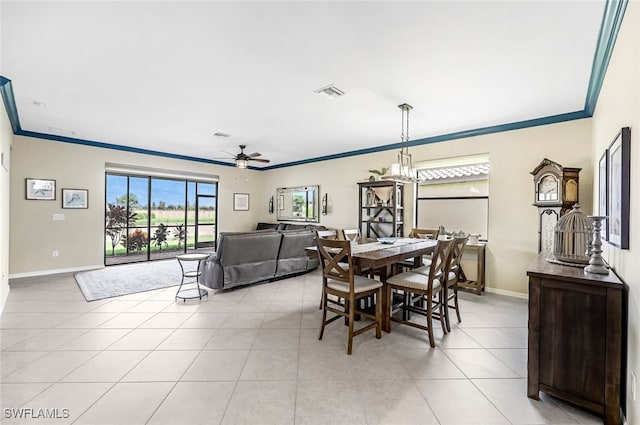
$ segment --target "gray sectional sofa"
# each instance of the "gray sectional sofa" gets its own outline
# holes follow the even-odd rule
[[[249,284],[281,278],[291,275],[308,272],[315,269],[319,263],[317,257],[309,257],[305,251],[305,247],[314,245],[317,226],[292,230],[279,230],[261,227],[259,222],[259,230],[251,232],[235,233],[223,232],[219,234],[217,249],[209,258],[201,263],[201,274],[199,278],[200,284],[212,289],[226,289]]]

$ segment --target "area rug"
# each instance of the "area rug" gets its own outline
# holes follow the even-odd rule
[[[102,269],[80,272],[75,274],[76,281],[87,301],[91,301],[142,292],[179,285],[181,281],[181,269],[176,259],[161,260],[131,264],[109,266]]]

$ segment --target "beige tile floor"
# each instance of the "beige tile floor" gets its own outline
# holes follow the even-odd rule
[[[464,292],[461,297],[462,324],[453,323],[452,332],[444,337],[436,325],[437,349],[429,348],[425,333],[395,324],[391,333],[376,341],[373,331],[354,339],[354,355],[346,356],[346,330],[341,321],[330,324],[322,341],[318,341],[320,276],[318,272],[223,293],[212,291],[207,299],[185,302],[173,300],[176,287],[93,302],[85,302],[71,274],[13,280],[9,297],[0,321],[0,396],[3,423],[108,424],[475,424],[601,424],[601,419],[544,394],[540,402],[526,398],[527,303],[523,300],[490,294],[481,297]],[[58,409],[59,419],[18,420],[10,417],[15,411],[38,413],[38,409]]]

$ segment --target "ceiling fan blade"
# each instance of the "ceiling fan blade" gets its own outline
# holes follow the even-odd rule
[[[227,154],[231,156],[231,158],[236,158],[237,154],[233,153],[220,149],[218,150],[220,151]]]
[[[248,157],[248,160],[260,162],[264,163],[268,163],[271,161],[267,159],[263,159],[255,158],[250,157],[249,159]]]
[[[258,152],[255,152],[248,155],[248,156],[253,158],[261,156],[262,154]]]

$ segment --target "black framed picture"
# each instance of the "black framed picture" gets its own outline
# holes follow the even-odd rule
[[[630,194],[630,127],[623,127],[615,137],[608,150],[608,212],[609,218],[607,227],[609,237],[608,242],[613,245],[622,249],[629,249]]]
[[[48,179],[42,179],[26,178],[26,200],[56,200],[56,181]]]
[[[600,216],[609,216],[608,203],[608,150],[607,148],[599,160],[598,183],[598,210],[597,214]],[[605,222],[602,234],[603,240],[609,240],[608,226]]]
[[[88,209],[88,190],[84,189],[66,189],[62,188],[62,208],[67,209]]]

